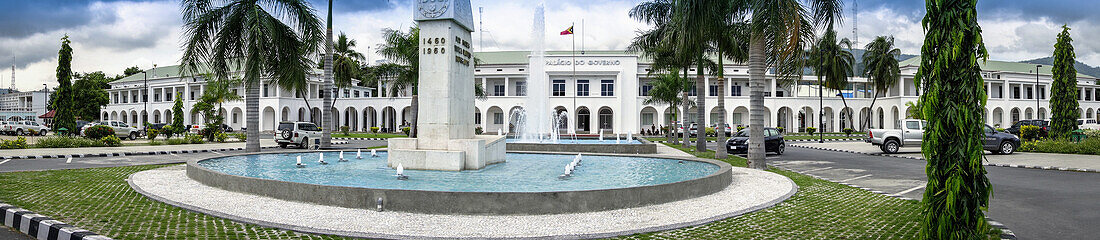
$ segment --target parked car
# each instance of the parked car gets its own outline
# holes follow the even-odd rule
[[[922,140],[924,128],[928,123],[918,119],[905,119],[898,122],[896,129],[871,129],[868,133],[868,137],[866,141],[874,145],[879,146],[882,152],[887,153],[897,153],[900,148],[906,146],[920,146]]]
[[[780,155],[784,153],[785,149],[785,141],[782,133],[776,128],[764,128],[764,134],[765,152],[772,152]],[[746,128],[733,135],[725,144],[727,153],[732,154],[738,154],[747,153],[748,147],[747,143],[750,136],[750,130]]]
[[[1004,132],[998,131],[990,126],[985,124],[984,129],[983,148],[995,154],[1012,154],[1020,146],[1021,142],[1020,138],[1016,135]]]
[[[234,129],[226,124],[221,124],[221,130],[224,132],[234,132]]]
[[[1049,129],[1049,121],[1045,120],[1022,120],[1015,123],[1009,128],[1005,129],[1007,132],[1018,136],[1021,135],[1020,128],[1023,126],[1036,126],[1040,128],[1040,137],[1046,137],[1048,133]]]
[[[698,124],[696,123],[691,123],[689,130],[689,137],[691,138],[695,138],[697,134],[698,130]]]
[[[198,134],[201,132],[202,128],[202,126],[200,125],[187,125],[188,132],[192,134]]]
[[[15,121],[0,121],[0,132],[4,135],[14,135],[15,133],[15,129],[17,129],[17,125]]]
[[[15,126],[16,128],[15,132],[17,136],[18,135],[30,134],[32,130],[39,135],[45,136],[49,130],[45,125],[41,125],[34,121],[17,121]]]
[[[82,120],[77,120],[76,123],[76,128],[71,131],[70,132],[77,135],[81,135],[82,133],[82,129],[89,124],[93,122],[91,122]]]
[[[723,131],[726,137],[728,137],[732,136],[732,128],[727,124],[721,124],[724,126],[724,130]],[[718,124],[713,124],[709,127],[716,130],[716,134],[718,131],[717,129],[719,129]]]
[[[1100,130],[1100,124],[1098,124],[1096,120],[1090,119],[1079,119],[1078,121],[1077,119],[1078,129],[1081,129]]]
[[[288,145],[294,145],[300,148],[305,149],[309,148],[310,144],[316,144],[310,141],[319,141],[322,134],[320,129],[315,124],[308,122],[280,122],[274,136],[275,140],[281,148],[287,148]]]
[[[134,127],[130,126],[126,123],[119,121],[102,121],[104,122],[90,123],[84,126],[81,130],[82,136],[88,128],[99,125],[103,125],[111,127],[114,131],[116,136],[120,138],[132,140],[136,140],[140,135],[141,129]]]

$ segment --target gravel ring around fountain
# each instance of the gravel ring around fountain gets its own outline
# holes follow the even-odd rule
[[[733,168],[733,183],[717,193],[690,199],[641,207],[596,212],[540,215],[508,215],[504,216],[423,214],[336,207],[283,200],[229,191],[204,185],[187,177],[183,165],[144,171],[132,174],[127,180],[134,190],[152,199],[189,210],[239,222],[308,233],[369,238],[412,239],[448,239],[461,238],[472,239],[495,238],[526,239],[568,239],[608,237],[673,229],[703,224],[771,207],[787,199],[797,192],[797,186],[789,178],[770,172],[737,167]]]

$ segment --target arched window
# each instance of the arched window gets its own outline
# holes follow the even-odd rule
[[[600,129],[602,129],[607,130],[612,129],[612,112],[611,110],[607,108],[602,108],[604,109],[600,109],[598,117]]]

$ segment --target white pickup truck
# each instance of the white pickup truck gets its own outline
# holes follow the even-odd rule
[[[25,135],[29,135],[33,131],[35,134],[44,136],[48,133],[48,129],[45,125],[41,125],[34,121],[7,121],[0,125],[0,131],[3,131],[4,133],[18,136]]]
[[[868,137],[866,141],[875,145],[879,146],[882,151],[886,153],[897,153],[900,148],[904,146],[920,146],[922,141],[924,128],[928,122],[917,119],[905,119],[899,121],[897,129],[870,129]]]

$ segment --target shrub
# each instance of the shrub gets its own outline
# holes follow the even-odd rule
[[[1078,143],[1065,140],[1045,140],[1029,141],[1022,144],[1019,149],[1020,151],[1029,152],[1054,153],[1071,154],[1100,155],[1100,139],[1089,138]]]
[[[204,143],[203,136],[201,135],[196,134],[192,134],[190,135],[186,135],[185,138],[189,144],[200,144]]]
[[[154,129],[148,129],[146,133],[146,138],[151,141],[155,140],[157,136],[159,134],[158,130]]]
[[[377,133],[378,132],[380,128],[378,127],[370,127],[370,131],[373,133]]]
[[[1021,151],[1022,152],[1035,152],[1037,147],[1038,147],[1038,142],[1036,141],[1023,141],[1017,150]]]
[[[20,136],[13,140],[3,140],[0,144],[0,149],[25,149],[28,147],[26,142],[26,138],[21,136]]]
[[[483,128],[479,126],[475,128],[475,134],[478,134],[479,135],[483,133],[484,132]]]
[[[340,132],[345,136],[349,136],[350,128],[349,126],[341,126],[340,128]]]
[[[1100,130],[1087,129],[1083,129],[1083,133],[1090,139],[1096,138],[1100,138]]]
[[[808,134],[812,136],[815,133],[817,129],[813,127],[808,127],[805,129]]]
[[[94,139],[101,139],[108,136],[115,136],[115,130],[109,126],[103,125],[96,125],[86,130],[84,134],[87,138]]]
[[[854,131],[854,129],[850,128],[844,128],[843,131],[846,135],[850,136]]]
[[[1037,126],[1024,125],[1026,126],[1020,126],[1020,137],[1025,140],[1029,141],[1039,139],[1041,136],[1041,128]]]
[[[176,138],[174,139],[166,139],[164,142],[165,144],[170,145],[177,145],[190,144],[189,140],[180,138]]]
[[[401,130],[406,136],[410,136],[410,134],[411,128],[409,127],[402,127]]]
[[[706,128],[705,133],[708,136],[716,136],[716,130],[713,128]]]
[[[230,135],[236,138],[241,141],[246,141],[247,139],[247,134],[243,133],[235,133]]]
[[[214,134],[214,141],[222,143],[226,142],[228,135],[225,133],[219,133],[221,132]]]
[[[167,125],[163,127],[162,127],[160,131],[165,137],[165,139],[169,139],[176,134],[177,130],[171,125]]]
[[[102,142],[86,138],[66,137],[60,136],[55,137],[49,137],[38,139],[35,144],[35,147],[40,148],[69,148],[92,147],[100,147],[105,146]]]
[[[163,145],[164,143],[160,141],[150,140],[149,143],[150,146],[156,146]]]
[[[116,136],[112,135],[101,138],[100,140],[105,146],[110,147],[116,147],[121,146],[121,139],[120,139]]]
[[[780,133],[784,133],[785,132],[785,128],[783,127],[777,127],[777,131],[778,129]]]
[[[742,126],[738,125],[740,126],[737,126],[737,131],[741,131],[747,127]]]

